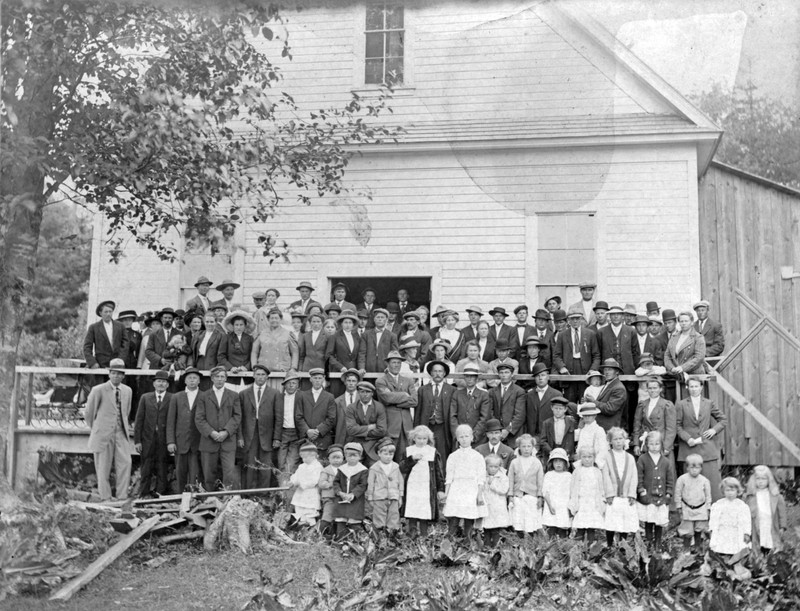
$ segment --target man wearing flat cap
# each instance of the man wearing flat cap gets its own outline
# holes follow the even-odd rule
[[[396,445],[395,460],[397,463],[404,458],[408,432],[413,428],[411,410],[417,407],[417,392],[414,379],[400,375],[400,371],[404,358],[398,351],[392,350],[385,359],[386,369],[384,375],[377,379],[375,384],[378,398],[386,409],[388,430],[387,435],[392,438]]]
[[[347,287],[344,283],[338,282],[332,288],[332,300],[326,307],[333,305],[338,306],[340,313],[346,310],[356,311],[356,305],[346,300],[347,292]]]
[[[495,307],[488,312],[493,318],[494,324],[490,325],[489,336],[494,340],[495,346],[499,339],[504,339],[507,343],[509,347],[509,357],[516,359],[519,350],[519,346],[515,329],[509,325],[505,324],[505,320],[508,316],[505,308],[499,307]],[[486,355],[485,360],[490,361],[496,359],[496,355]]]
[[[567,311],[577,309],[582,312],[585,325],[590,325],[595,322],[594,305],[596,283],[587,281],[579,283],[579,288],[581,295],[581,300],[570,305]]]
[[[102,319],[90,325],[85,336],[83,347],[84,358],[88,367],[92,369],[103,368],[108,368],[112,359],[124,359],[128,354],[128,348],[129,340],[122,323],[113,320],[113,315],[116,305],[113,301],[105,300],[96,307],[96,314]]]
[[[101,502],[113,499],[109,478],[112,462],[115,468],[116,498],[122,500],[128,498],[131,464],[131,449],[129,438],[132,431],[129,423],[132,395],[132,389],[123,383],[125,365],[123,359],[115,358],[106,366],[109,370],[109,381],[94,387],[89,394],[86,404],[84,418],[90,430],[88,448],[93,454]]]
[[[135,448],[140,455],[141,460],[140,473],[140,484],[137,497],[150,496],[153,477],[155,474],[156,492],[160,495],[168,494],[168,470],[169,456],[167,444],[167,418],[170,404],[173,395],[167,391],[169,380],[168,371],[158,370],[152,381],[154,391],[143,394],[140,399],[135,418],[134,437]]]
[[[225,488],[237,489],[240,484],[235,464],[238,431],[241,425],[241,401],[238,393],[226,388],[227,372],[223,366],[219,365],[210,370],[213,387],[200,395],[195,417],[196,425],[201,434],[200,447],[202,468],[205,488],[209,491],[215,490],[220,466],[222,471],[222,481]]]
[[[299,388],[300,376],[296,371],[292,370],[286,373],[282,382],[283,390],[278,396],[276,404],[276,426],[279,430],[281,442],[278,452],[278,468],[280,472],[280,485],[285,487],[300,462],[299,449],[305,440],[298,433],[295,422],[295,412],[299,404]]]
[[[300,295],[300,299],[291,303],[289,307],[290,310],[296,310],[303,314],[308,314],[309,309],[315,305],[319,307],[321,312],[323,308],[322,304],[312,299],[311,298],[311,293],[315,290],[311,282],[301,281],[296,288]]]
[[[190,299],[186,302],[185,309],[187,312],[195,310],[205,313],[210,309],[211,302],[208,295],[213,282],[205,276],[200,276],[194,285],[197,290],[198,294]]]
[[[360,371],[354,368],[346,368],[341,375],[341,381],[344,386],[344,392],[339,396],[335,398],[336,412],[336,426],[334,436],[334,443],[342,446],[348,441],[347,428],[345,414],[347,406],[357,402],[359,398],[358,389],[358,384],[363,380]]]
[[[239,393],[242,407],[242,421],[238,436],[237,442],[243,451],[244,463],[242,467],[244,487],[248,489],[268,487],[272,485],[272,471],[273,453],[280,445],[280,438],[275,424],[276,418],[278,392],[267,384],[270,371],[264,365],[256,364],[253,368],[254,383],[247,386]]]
[[[375,324],[374,328],[366,330],[359,345],[358,360],[358,369],[365,373],[378,373],[383,372],[386,366],[386,358],[389,353],[398,349],[398,343],[397,336],[389,331],[386,326],[389,318],[389,312],[384,309],[378,308],[373,311],[373,317]]]
[[[300,392],[295,408],[295,424],[300,438],[306,438],[320,450],[324,452],[333,441],[333,437],[336,425],[336,408],[334,396],[323,388],[326,376],[323,368],[312,368],[309,372],[311,384],[311,389]]]
[[[364,464],[369,466],[378,461],[377,444],[388,432],[388,422],[385,408],[381,403],[374,400],[376,389],[370,382],[362,381],[357,384],[358,399],[345,408],[345,416],[347,435],[347,442],[357,442],[364,448]]]
[[[514,314],[516,318],[515,330],[517,337],[519,349],[522,354],[526,341],[528,337],[536,335],[536,328],[532,325],[528,324],[529,312],[527,305],[518,305],[514,310]]]
[[[183,371],[183,377],[186,386],[183,391],[173,394],[168,411],[166,428],[167,446],[168,451],[175,456],[175,473],[179,492],[184,492],[187,485],[197,485],[200,472],[200,455],[199,450],[200,434],[195,421],[196,410],[198,405],[201,392],[199,386],[201,378],[200,371],[192,366]]]
[[[451,405],[456,388],[447,383],[446,379],[450,372],[450,366],[443,361],[435,360],[428,362],[425,366],[425,370],[431,378],[430,383],[420,386],[417,393],[417,406],[414,413],[413,424],[414,428],[421,425],[429,427],[434,434],[435,446],[441,457],[449,456],[450,450],[450,419]]]
[[[724,351],[725,343],[722,323],[709,318],[710,303],[704,299],[694,304],[693,308],[698,317],[694,324],[694,329],[704,337],[706,344],[706,357],[715,357],[720,355]]]

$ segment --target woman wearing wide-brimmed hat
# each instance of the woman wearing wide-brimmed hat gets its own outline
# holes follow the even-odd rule
[[[400,375],[419,374],[421,370],[421,366],[419,356],[420,343],[416,341],[413,337],[409,337],[400,342],[398,350],[404,358],[400,371]],[[422,378],[414,378],[415,386],[418,389],[422,382]]]
[[[403,322],[398,339],[400,343],[409,338],[413,339],[420,344],[419,349],[419,359],[422,363],[427,357],[428,349],[432,341],[431,335],[425,330],[421,329],[421,307],[416,310],[406,312],[403,317]]]
[[[241,310],[235,310],[227,315],[223,322],[223,327],[226,333],[221,340],[217,352],[217,362],[233,374],[251,370],[251,356],[254,341],[252,335],[256,328],[256,324],[253,318],[248,312]]]

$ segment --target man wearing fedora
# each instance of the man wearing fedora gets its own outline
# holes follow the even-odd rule
[[[105,300],[96,307],[96,314],[102,319],[90,325],[85,336],[83,347],[84,358],[87,366],[92,369],[103,368],[108,368],[110,363],[114,359],[124,359],[128,354],[129,339],[124,326],[121,322],[113,320],[113,313],[116,307],[115,301]]]
[[[526,409],[526,393],[522,388],[514,383],[514,369],[510,363],[502,363],[497,366],[500,383],[489,392],[490,399],[492,403],[492,412],[494,417],[500,421],[503,426],[501,433],[501,440],[514,448],[515,438],[521,433],[525,423]]]
[[[593,309],[595,316],[595,322],[589,325],[588,328],[596,333],[601,329],[609,325],[608,318],[609,307],[607,302],[598,299]]]
[[[347,287],[344,283],[338,282],[332,288],[332,293],[333,299],[326,307],[333,305],[339,306],[340,312],[347,310],[349,310],[356,313],[356,307],[353,303],[346,301],[347,291],[348,293]]]
[[[495,345],[499,339],[505,339],[509,347],[509,356],[515,359],[519,350],[519,345],[514,327],[505,324],[505,319],[509,316],[503,307],[495,307],[489,311],[489,315],[493,317],[494,324],[490,326],[489,335],[494,341]],[[496,359],[496,355],[487,355],[486,361],[490,361]]]
[[[358,360],[358,369],[365,373],[379,373],[384,371],[388,354],[398,349],[398,343],[397,336],[389,331],[386,326],[389,316],[388,310],[377,308],[373,313],[375,328],[365,330],[359,345]]]
[[[549,385],[549,369],[542,364],[537,364],[533,371],[535,387],[527,392],[525,406],[525,432],[534,436],[539,436],[542,431],[542,426],[545,421],[553,416],[551,404],[555,398],[562,397],[562,393]]]
[[[584,324],[588,326],[595,322],[594,305],[594,297],[597,284],[593,282],[580,282],[579,287],[581,295],[581,300],[570,305],[568,311],[576,309],[582,312],[584,320]]]
[[[486,422],[486,433],[488,440],[486,443],[476,446],[475,450],[483,456],[484,458],[491,454],[497,455],[501,458],[503,468],[507,470],[511,461],[514,457],[514,450],[502,442],[501,438],[503,427],[499,420],[492,418]]]
[[[170,403],[173,395],[167,391],[169,380],[168,371],[158,370],[153,379],[154,392],[145,393],[140,399],[136,413],[134,429],[134,445],[141,458],[140,475],[140,484],[137,497],[150,496],[153,477],[155,474],[156,491],[158,495],[168,494],[168,468],[169,458],[166,427]]]
[[[375,385],[378,398],[386,409],[388,430],[387,434],[395,442],[395,462],[402,460],[405,456],[405,449],[407,445],[407,436],[413,425],[411,410],[417,407],[417,391],[414,379],[400,375],[400,371],[404,358],[397,350],[393,350],[385,357],[386,369],[385,374],[377,379]]]
[[[163,356],[172,337],[182,334],[173,325],[175,314],[173,308],[167,307],[158,312],[157,317],[161,323],[161,329],[151,334],[149,337],[146,349],[146,356],[151,369],[160,369],[165,363]]]
[[[471,363],[464,366],[463,373],[464,386],[454,392],[450,413],[450,448],[457,447],[456,440],[456,432],[458,425],[467,424],[473,429],[473,445],[486,443],[486,424],[492,417],[492,404],[488,392],[477,386],[481,371],[479,367]]]
[[[322,304],[310,298],[314,289],[313,285],[307,281],[300,282],[296,288],[300,295],[300,299],[291,303],[289,307],[290,310],[297,310],[303,314],[307,314],[310,308],[315,305],[319,307],[322,312],[323,308]]]
[[[269,370],[265,365],[257,364],[253,366],[254,383],[247,386],[239,393],[242,407],[242,418],[238,442],[243,450],[244,459],[243,470],[243,482],[246,489],[271,487],[272,475],[273,451],[281,445],[276,426],[277,397],[279,393],[268,385]]]
[[[379,402],[375,401],[376,387],[368,381],[360,381],[357,385],[358,399],[345,407],[345,419],[348,443],[353,442],[359,443],[364,451],[363,461],[366,467],[379,461],[377,450],[377,443],[388,434],[388,421],[385,407]]]
[[[132,328],[133,323],[137,318],[137,313],[133,310],[123,310],[118,315],[116,320],[124,326],[124,333],[128,341],[126,350],[124,355],[120,356],[125,362],[125,369],[133,369],[137,368],[139,352],[142,341],[142,334],[138,331]]]
[[[478,334],[477,327],[483,316],[483,310],[478,306],[473,305],[466,308],[469,324],[460,330],[464,338],[463,343],[465,346],[468,341],[476,341],[478,338]]]
[[[583,312],[577,308],[573,308],[567,313],[569,329],[559,335],[558,341],[554,344],[553,359],[553,369],[562,375],[585,375],[588,371],[598,369],[600,362],[600,349],[596,334],[583,324]],[[585,386],[584,381],[577,382],[561,383],[565,394],[569,401],[578,403]]]
[[[336,408],[334,396],[323,388],[325,380],[325,372],[323,368],[312,368],[309,373],[312,388],[300,392],[295,407],[295,424],[300,439],[306,438],[320,450],[324,453],[332,442],[336,424]]]
[[[706,357],[714,357],[718,356],[724,351],[725,343],[722,323],[709,318],[710,303],[704,299],[694,304],[693,309],[697,315],[697,319],[694,324],[694,329],[704,337],[706,344]]]
[[[184,492],[187,485],[195,485],[199,482],[200,470],[200,455],[199,451],[200,433],[196,426],[195,417],[198,400],[200,393],[199,386],[201,378],[200,371],[192,366],[183,371],[183,378],[186,386],[184,390],[172,395],[167,416],[166,430],[167,446],[168,451],[175,456],[175,464],[176,478],[179,492]]]
[[[213,491],[217,483],[220,463],[222,470],[222,481],[225,488],[236,489],[239,485],[239,480],[235,465],[237,436],[241,423],[241,400],[237,393],[225,387],[227,372],[223,366],[217,365],[210,372],[213,386],[200,396],[194,420],[201,435],[199,448],[205,488],[209,491]]]
[[[544,309],[538,309],[535,313],[534,317],[535,337],[546,346],[540,348],[540,358],[544,361],[548,368],[552,368],[552,348],[555,338],[554,326],[550,312]],[[550,328],[552,323],[553,329]],[[525,345],[521,343],[521,347]]]
[[[235,310],[241,309],[241,304],[234,301],[235,291],[242,286],[230,279],[224,279],[215,289],[223,294],[223,298],[220,300],[226,307],[227,312],[232,312]]]
[[[629,326],[623,323],[624,311],[618,306],[612,306],[609,311],[610,324],[600,330],[598,339],[600,345],[601,361],[613,359],[621,366],[623,375],[633,375],[637,366],[639,355],[639,348],[635,338],[635,331]]]
[[[205,313],[210,309],[211,302],[208,295],[213,282],[205,276],[200,276],[194,285],[198,294],[187,301],[185,305],[185,309],[187,312],[195,310]]]
[[[129,415],[131,409],[132,389],[123,383],[125,362],[119,358],[114,358],[108,363],[109,381],[92,388],[87,399],[84,417],[90,431],[88,446],[89,451],[93,453],[99,493],[102,502],[113,499],[109,480],[112,462],[115,468],[116,498],[122,500],[128,498],[128,489],[130,482],[131,456]]]
[[[628,393],[623,383],[618,379],[623,370],[620,365],[613,357],[603,361],[601,368],[605,383],[593,404],[600,411],[595,422],[607,432],[613,427],[623,427],[623,417],[626,411],[628,399]]]
[[[295,370],[289,370],[282,381],[283,390],[278,396],[276,402],[276,429],[281,441],[278,451],[277,464],[280,474],[280,485],[285,486],[296,469],[299,463],[299,449],[305,440],[298,433],[295,422],[295,412],[299,404],[299,386],[300,376]]]
[[[435,446],[441,457],[449,456],[451,439],[450,426],[450,420],[451,406],[456,389],[445,381],[450,373],[450,366],[443,361],[434,360],[428,362],[425,366],[425,370],[431,378],[430,383],[419,387],[417,394],[417,406],[414,413],[413,424],[414,428],[421,425],[427,426],[434,433]]]

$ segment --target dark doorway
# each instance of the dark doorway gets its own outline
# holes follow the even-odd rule
[[[404,288],[408,291],[410,303],[415,306],[424,305],[430,309],[431,291],[431,277],[330,277],[331,286],[342,281],[348,288],[347,300],[357,305],[363,302],[362,293],[368,286],[376,291],[376,303],[382,306],[391,301],[397,302],[397,291]],[[328,301],[332,300],[332,295],[328,294]]]

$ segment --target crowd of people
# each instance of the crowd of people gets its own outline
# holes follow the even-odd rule
[[[201,276],[184,311],[166,308],[142,317],[127,309],[113,319],[116,304],[107,300],[96,308],[101,320],[89,327],[84,345],[87,367],[109,369],[109,381],[92,388],[86,409],[101,498],[111,499],[110,469],[115,462],[117,499],[127,496],[131,459],[126,447],[132,419],[134,443],[141,456],[140,495],[169,492],[168,471],[173,459],[178,490],[194,485],[256,488],[288,483],[296,488],[292,499],[297,523],[316,524],[329,536],[342,536],[369,511],[374,526],[397,532],[404,517],[410,531],[424,532],[441,511],[454,535],[460,527],[468,537],[477,522],[491,545],[507,527],[523,534],[545,529],[591,538],[596,528],[624,536],[643,525],[648,538],[658,545],[672,505],[682,511],[680,534],[688,539],[710,530],[712,548],[731,550],[730,541],[740,488],[721,478],[719,435],[727,425],[726,415],[703,394],[706,359],[724,350],[722,326],[708,317],[709,303],[702,301],[679,313],[648,302],[645,315],[595,299],[593,283],[581,284],[582,300],[562,310],[560,297],[552,297],[532,315],[525,304],[513,308],[514,325],[502,305],[489,309],[490,322],[479,305],[466,308],[467,324],[459,327],[460,313],[439,305],[429,322],[427,308],[410,305],[407,290],[398,290],[397,301],[378,307],[375,290],[365,289],[357,306],[347,301],[347,286],[336,284],[326,307],[312,299],[314,287],[306,281],[297,285],[300,299],[281,309],[276,288],[254,294],[251,312],[232,302],[236,284],[227,280],[217,287],[225,299],[209,302],[210,279]],[[140,366],[156,369],[150,392],[123,384],[125,370]],[[753,483],[749,515],[759,515],[758,529],[765,526],[762,473]],[[283,372],[280,392],[266,383],[271,372]],[[552,374],[581,376],[582,381],[551,383]],[[665,383],[671,377],[685,383],[686,397]],[[780,539],[760,531],[761,547],[768,548]],[[771,513],[773,526],[785,525],[785,516]],[[766,489],[776,490],[770,473]]]

